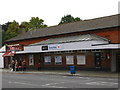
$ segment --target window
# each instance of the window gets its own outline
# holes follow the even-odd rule
[[[34,55],[29,55],[29,65],[34,65]]]
[[[55,56],[55,64],[62,64],[62,56]]]
[[[86,64],[85,59],[85,55],[77,55],[77,64],[82,64],[82,65]]]
[[[51,64],[51,56],[44,56],[44,63],[47,64]]]
[[[74,64],[74,57],[72,56],[66,56],[66,64]]]

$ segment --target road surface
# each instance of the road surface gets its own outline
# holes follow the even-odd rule
[[[116,78],[108,78],[92,77],[85,77],[71,76],[59,75],[55,75],[39,74],[33,74],[17,73],[3,73],[2,76],[2,88],[97,88],[95,89],[100,88],[118,88],[118,79]]]

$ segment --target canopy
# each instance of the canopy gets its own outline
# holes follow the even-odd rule
[[[56,44],[65,43],[75,42],[88,41],[94,41],[92,40],[97,41],[106,41],[108,43],[109,40],[107,39],[94,34],[87,34],[83,35],[79,35],[69,36],[56,38],[52,38],[42,41],[41,41],[37,43],[31,44],[31,46],[38,45],[52,44]]]
[[[3,57],[8,56],[14,56],[15,53],[13,53],[9,51],[9,52],[4,53],[3,56]]]

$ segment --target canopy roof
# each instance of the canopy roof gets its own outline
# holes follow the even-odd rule
[[[45,44],[43,45],[48,44],[52,44],[65,43],[72,42],[85,41],[89,41],[93,40],[98,41],[108,41],[108,39],[98,36],[94,34],[88,34],[84,35],[79,35],[71,36],[56,38],[54,38],[43,41],[33,44],[30,45],[40,45]]]
[[[15,53],[13,53],[9,51],[9,52],[4,53],[3,56],[3,57],[8,56],[14,56]]]

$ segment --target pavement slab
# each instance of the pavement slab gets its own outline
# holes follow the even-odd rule
[[[2,72],[12,73],[21,74],[43,74],[52,75],[56,75],[71,76],[76,76],[81,77],[79,76],[90,77],[103,77],[108,78],[106,77],[111,78],[120,78],[119,72],[118,74],[116,71],[116,73],[101,71],[76,71],[76,74],[71,74],[69,70],[61,70],[55,71],[57,70],[53,71],[55,70],[39,70],[41,71],[33,70],[27,71],[21,72],[23,71],[12,72],[8,69],[4,69],[0,70]]]

